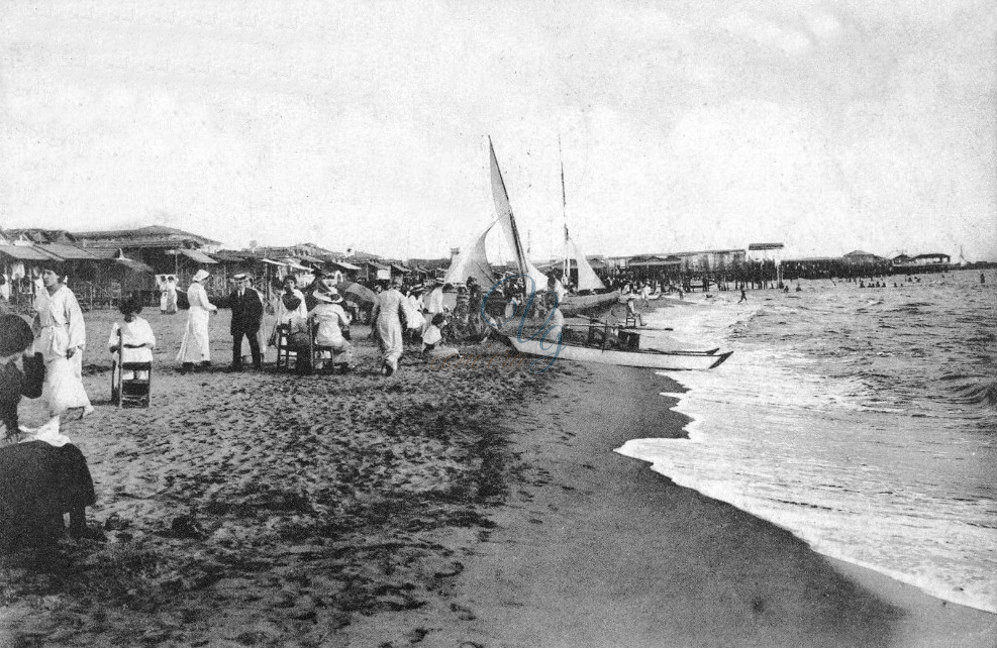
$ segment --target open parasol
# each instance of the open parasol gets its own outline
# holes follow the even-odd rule
[[[344,298],[358,303],[373,304],[376,300],[376,293],[356,282],[341,282],[336,288]]]

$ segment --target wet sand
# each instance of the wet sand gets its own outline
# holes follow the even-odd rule
[[[87,517],[108,541],[65,542],[57,555],[39,558],[27,552],[2,559],[0,646],[154,646],[759,646],[994,645],[994,616],[943,603],[872,572],[832,563],[781,529],[671,483],[639,462],[611,452],[631,437],[681,434],[683,421],[657,393],[678,388],[673,382],[641,371],[562,364],[539,376],[508,360],[506,348],[493,343],[462,349],[477,360],[444,367],[403,359],[402,371],[388,380],[379,376],[365,329],[354,328],[359,367],[347,377],[225,372],[230,356],[227,312],[212,320],[215,369],[181,376],[174,367],[185,315],[146,314],[160,339],[151,410],[109,407],[109,360],[103,350],[113,313],[90,313],[87,386],[98,413],[63,427],[88,458],[99,498]],[[29,422],[39,422],[34,402],[22,407]]]

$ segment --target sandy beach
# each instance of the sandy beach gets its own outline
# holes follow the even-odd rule
[[[671,483],[643,463],[612,452],[631,437],[681,436],[685,418],[669,410],[677,384],[646,371],[562,364],[535,376],[496,342],[461,349],[468,361],[442,367],[406,357],[398,374],[386,380],[375,372],[375,353],[362,327],[353,327],[359,367],[347,376],[311,376],[229,371],[228,313],[212,319],[214,368],[181,376],[174,361],[186,315],[145,314],[159,337],[152,408],[120,410],[108,404],[110,372],[105,343],[115,312],[90,312],[85,382],[98,413],[63,427],[88,458],[99,500],[87,516],[107,541],[64,542],[54,557],[23,553],[3,558],[0,646],[466,646],[993,646],[997,640],[996,617],[940,601],[873,572],[826,559],[782,529]],[[37,403],[23,403],[25,424],[42,422]]]

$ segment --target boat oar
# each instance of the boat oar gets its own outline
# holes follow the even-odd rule
[[[652,327],[634,326],[630,326],[616,325],[616,329],[617,328],[625,330],[642,331],[674,331],[673,327]]]
[[[655,327],[633,326],[627,326],[616,323],[616,324],[594,318],[589,318],[590,325],[597,325],[628,330],[647,331],[674,331],[673,327]]]

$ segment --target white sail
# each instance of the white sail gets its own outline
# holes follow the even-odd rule
[[[596,274],[584,255],[572,240],[569,237],[566,241],[566,258],[574,258],[577,265],[577,284],[576,288],[578,291],[591,290],[601,290],[605,289],[605,285]]]
[[[560,175],[562,191],[562,215],[564,219],[564,227],[565,247],[563,275],[566,279],[570,277],[571,259],[576,260],[577,270],[577,281],[576,290],[581,291],[589,290],[593,291],[605,289],[605,285],[596,274],[580,250],[570,237],[567,226],[566,203],[566,194],[563,159],[561,155],[561,145],[559,136],[558,140],[559,156],[561,158]]]
[[[503,233],[513,252],[516,260],[516,264],[521,274],[531,277],[534,283],[533,289],[538,292],[547,289],[547,276],[528,260],[520,238],[506,188],[497,161],[492,143],[489,137],[490,162],[493,197],[498,217],[497,221],[501,226]]]
[[[485,245],[485,240],[487,235],[498,221],[491,224],[467,246],[463,248],[454,256],[444,278],[444,282],[454,284],[466,282],[468,277],[473,277],[486,291],[494,282],[493,271],[487,259]]]

